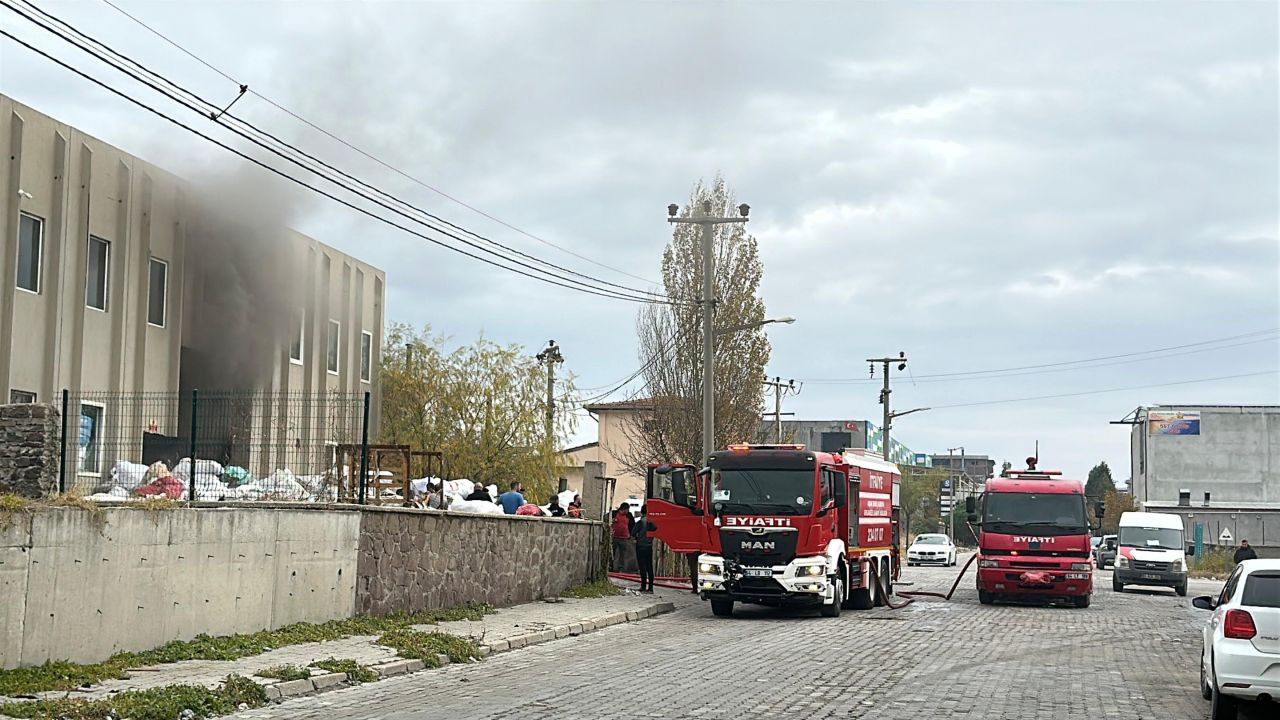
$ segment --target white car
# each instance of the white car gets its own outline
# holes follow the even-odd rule
[[[922,534],[917,536],[907,551],[907,564],[911,566],[932,563],[949,566],[957,565],[957,548],[946,534]]]
[[[1212,701],[1212,720],[1235,719],[1241,702],[1273,703],[1280,700],[1280,559],[1255,559],[1241,562],[1226,582],[1219,596],[1202,596],[1193,599],[1193,606],[1214,612],[1204,629],[1200,681],[1202,696]]]

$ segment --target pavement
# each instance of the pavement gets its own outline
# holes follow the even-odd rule
[[[1206,614],[1189,606],[1190,596],[1215,593],[1221,583],[1193,581],[1187,599],[1159,590],[1113,593],[1109,571],[1102,571],[1091,608],[979,604],[970,575],[951,602],[925,598],[901,610],[846,611],[840,618],[820,618],[816,612],[738,606],[733,618],[714,618],[708,605],[687,594],[659,590],[658,599],[673,602],[676,611],[642,622],[612,626],[592,633],[491,656],[480,664],[456,665],[285,702],[234,716],[247,719],[298,720],[342,717],[385,720],[441,718],[697,718],[707,720],[751,718],[873,718],[877,720],[964,718],[991,720],[1207,719],[1210,705],[1199,697],[1197,678],[1200,633]],[[903,579],[916,589],[946,590],[959,568],[905,568]]]
[[[372,666],[386,677],[425,670],[421,661],[399,661],[393,649],[376,644],[377,636],[354,636],[347,639],[294,645],[234,661],[186,661],[129,670],[129,679],[109,681],[73,692],[73,698],[98,699],[126,690],[137,690],[179,684],[190,684],[217,687],[230,673],[250,677],[267,687],[269,697],[277,699],[331,690],[346,683],[345,675],[332,675],[314,668],[311,679],[281,682],[253,676],[255,672],[278,665],[306,666],[330,658],[356,660],[360,665]],[[541,601],[500,609],[478,621],[459,621],[413,626],[417,630],[443,632],[470,638],[488,655],[558,640],[564,640],[615,625],[642,620],[670,610],[674,606],[656,596],[629,592],[623,595],[590,599],[557,599],[553,602]],[[64,691],[37,694],[41,698],[59,698],[67,696]]]

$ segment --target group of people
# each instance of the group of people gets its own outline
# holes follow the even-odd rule
[[[551,495],[548,501],[546,510],[525,500],[523,483],[514,480],[510,485],[508,491],[501,494],[495,499],[491,497],[486,488],[479,486],[466,500],[482,500],[498,504],[505,514],[518,515],[581,518],[583,513],[581,495],[575,494],[567,507],[561,506],[558,495]]]
[[[647,508],[641,506],[639,519],[632,514],[629,503],[623,502],[613,514],[611,522],[611,529],[613,541],[613,558],[615,570],[624,567],[630,539],[634,546],[634,552],[640,580],[640,593],[652,593],[654,581],[653,550],[653,539],[650,534],[659,527],[648,519]]]

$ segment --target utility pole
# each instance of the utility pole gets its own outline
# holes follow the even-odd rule
[[[537,362],[547,365],[547,392],[545,412],[545,436],[549,451],[554,452],[554,422],[555,402],[554,398],[555,388],[555,366],[564,362],[564,358],[554,340],[549,340],[548,347],[536,355]]]
[[[950,484],[948,496],[948,518],[949,536],[954,544],[954,516],[956,491],[958,484],[966,476],[965,465],[966,460],[964,445],[957,448],[948,448],[948,465],[950,473]],[[960,475],[955,474],[954,455],[955,450],[960,450]]]
[[[773,414],[775,419],[775,442],[781,444],[783,439],[781,403],[785,393],[799,395],[800,388],[794,379],[782,382],[780,377],[776,377],[771,381],[766,377],[763,382],[764,385],[773,389],[775,396],[775,410]]]
[[[874,378],[876,364],[883,364],[883,389],[881,390],[879,403],[883,405],[882,448],[882,455],[886,461],[890,461],[890,433],[893,419],[904,415],[929,409],[930,408],[918,408],[898,413],[891,412],[890,399],[891,390],[890,385],[890,365],[896,364],[899,371],[905,370],[907,363],[907,358],[901,350],[898,357],[872,358],[866,361],[871,364],[871,377]]]
[[[703,333],[702,361],[703,365],[703,421],[702,436],[703,462],[707,462],[714,449],[714,313],[716,302],[714,294],[714,261],[715,257],[714,226],[719,224],[746,223],[750,207],[744,203],[738,207],[740,217],[711,217],[712,205],[710,201],[702,201],[700,211],[693,211],[689,217],[677,217],[679,206],[675,204],[668,205],[668,222],[675,224],[695,224],[701,226],[702,260],[702,291],[699,303],[702,307]]]

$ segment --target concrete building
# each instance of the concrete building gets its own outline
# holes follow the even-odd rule
[[[1194,538],[1197,524],[1205,544],[1234,545],[1244,538],[1276,555],[1280,548],[1280,406],[1159,405],[1138,407],[1120,422],[1131,426],[1131,492],[1138,507],[1152,512],[1172,512],[1185,516],[1188,538]]]
[[[274,391],[321,396],[333,393],[373,393],[371,416],[375,429],[378,416],[377,373],[383,338],[385,273],[287,228],[245,228],[236,217],[209,218],[200,187],[0,94],[0,137],[8,162],[0,180],[0,228],[4,238],[0,272],[0,402],[58,402],[64,388],[74,397],[98,393],[104,398],[206,390]],[[146,417],[122,417],[106,398],[70,409],[92,428],[93,444],[117,446],[127,456],[129,443],[146,433],[175,437],[182,432],[177,404],[147,411]],[[272,427],[271,433],[307,433],[320,424],[281,414],[300,411],[273,406],[252,408],[254,426]],[[101,474],[113,460],[90,450],[80,472]],[[322,401],[304,408],[313,417],[323,417],[327,411]],[[229,229],[229,238],[208,229],[214,225]],[[296,444],[316,440],[298,436]]]

